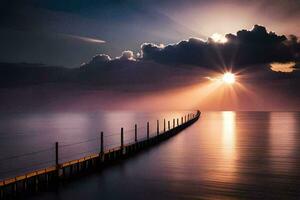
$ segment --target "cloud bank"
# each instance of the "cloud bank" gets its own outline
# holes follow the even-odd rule
[[[224,43],[215,42],[211,37],[206,41],[196,38],[191,38],[187,40],[181,41],[175,44],[171,44],[164,46],[151,43],[142,43],[139,61],[151,60],[158,63],[182,65],[192,65],[204,67],[216,67],[222,65],[232,65],[235,67],[240,67],[244,65],[262,64],[276,62],[299,62],[300,58],[300,44],[298,38],[292,35],[288,37],[282,35],[278,35],[273,32],[268,32],[264,26],[255,25],[252,30],[242,30],[237,32],[236,35],[232,34],[228,34],[225,36],[228,42]],[[126,56],[133,57],[132,52],[126,50],[120,58],[122,58]]]
[[[35,84],[49,82],[71,82],[98,85],[105,87],[110,86],[125,86],[137,87],[140,85],[147,85],[157,87],[164,83],[167,85],[177,85],[173,83],[190,83],[194,75],[196,79],[200,77],[206,77],[205,70],[218,71],[230,68],[234,72],[246,70],[256,74],[256,77],[262,77],[266,80],[283,78],[296,80],[299,75],[300,47],[300,40],[295,36],[278,35],[273,32],[268,32],[266,28],[259,25],[255,25],[252,30],[241,30],[234,34],[225,34],[226,42],[215,41],[213,37],[205,41],[198,38],[192,38],[173,44],[166,45],[149,43],[143,43],[139,52],[135,53],[129,50],[124,51],[121,56],[113,58],[106,54],[97,54],[88,62],[75,69],[56,68],[37,66],[30,66],[22,64],[16,66],[1,64],[1,86],[24,84]]]
[[[193,102],[195,106],[202,106],[213,109],[270,109],[300,109],[300,97],[298,93],[300,86],[300,74],[299,65],[300,45],[297,37],[280,35],[267,31],[265,27],[256,25],[252,30],[242,30],[234,34],[226,34],[227,43],[220,43],[210,38],[206,41],[196,38],[192,38],[173,44],[166,45],[149,43],[144,43],[136,54],[128,49],[119,56],[114,58],[106,54],[97,54],[91,60],[77,68],[68,69],[61,67],[54,67],[37,64],[16,64],[0,63],[0,97],[3,109],[10,108],[14,109],[16,105],[24,105],[24,98],[28,102],[24,107],[30,106],[34,107],[38,104],[32,102],[40,101],[44,105],[48,104],[57,106],[57,95],[61,98],[59,105],[74,105],[71,109],[85,105],[94,105],[106,107],[114,98],[114,102],[123,102],[126,98],[130,103],[132,99],[136,107],[137,98],[143,99],[147,96],[143,105],[162,105],[165,109],[170,106],[186,108]],[[218,90],[209,98],[215,100],[219,98],[220,105],[213,101],[199,102],[211,89],[209,85],[215,77],[216,72],[221,73],[227,67],[232,68],[233,73],[238,73],[240,82],[247,88],[238,92],[234,96],[241,101],[236,107],[232,107],[232,97],[218,97],[219,93],[225,95],[227,90]],[[147,98],[150,93],[154,96],[152,101]],[[253,101],[251,97],[260,97]],[[116,92],[116,96],[110,92]],[[207,77],[212,77],[209,81]],[[39,100],[44,97],[44,101]],[[169,103],[171,98],[173,103]],[[112,107],[116,106],[113,102]]]

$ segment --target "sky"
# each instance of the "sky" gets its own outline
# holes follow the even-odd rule
[[[259,1],[247,0],[167,0],[161,1],[155,0],[151,1],[143,0],[107,0],[103,1],[89,0],[28,0],[24,1],[12,0],[2,0],[0,6],[0,62],[17,62],[40,63],[48,65],[71,67],[77,67],[88,61],[95,55],[101,53],[108,54],[112,57],[116,57],[126,50],[130,50],[136,53],[140,50],[140,46],[145,42],[165,45],[175,43],[193,37],[206,39],[215,33],[225,34],[234,33],[243,29],[250,29],[256,24],[260,24],[277,33],[287,35],[291,34],[298,35],[300,30],[299,14],[300,8],[300,2],[296,0],[263,0]]]
[[[95,0],[29,0],[25,1],[11,0],[2,0],[0,6],[0,110],[23,109],[31,110],[40,108],[61,109],[135,109],[139,110],[200,108],[206,110],[300,110],[300,96],[298,92],[300,85],[300,39],[300,2],[296,0],[263,0],[259,1],[245,0],[151,0],[127,0],[121,1],[107,0],[103,1]],[[236,83],[231,85],[223,84],[222,77],[225,72],[235,73]]]

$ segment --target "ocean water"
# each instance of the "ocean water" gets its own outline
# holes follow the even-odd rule
[[[84,157],[91,154],[100,152],[100,132],[103,131],[104,135],[104,148],[105,150],[120,146],[121,142],[121,126],[124,130],[124,144],[129,143],[134,141],[134,128],[136,123],[139,140],[145,139],[147,135],[147,122],[149,122],[150,137],[156,135],[157,129],[157,120],[159,120],[159,129],[162,133],[165,119],[166,123],[166,129],[168,129],[168,121],[170,121],[170,128],[173,128],[173,119],[176,119],[175,126],[177,123],[177,118],[181,124],[181,118],[190,113],[195,113],[195,111],[162,112],[150,113],[142,112],[138,113],[134,112],[123,111],[121,112],[60,112],[10,113],[0,114],[0,179],[10,178],[18,175],[22,175],[27,172],[55,165],[55,142],[59,143],[59,163]]]
[[[92,174],[58,186],[55,190],[34,195],[29,199],[144,199],[300,199],[300,113],[296,112],[203,112],[199,120],[190,127],[172,138],[119,164],[104,169],[97,173]],[[84,123],[96,123],[88,120]],[[120,121],[129,119],[120,118]]]

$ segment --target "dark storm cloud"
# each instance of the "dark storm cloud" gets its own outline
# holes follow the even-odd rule
[[[169,81],[181,76],[185,79],[187,74],[193,74],[188,70],[181,68],[175,69],[173,66],[165,65],[152,61],[140,60],[135,56],[132,51],[126,50],[128,51],[123,51],[121,56],[111,59],[108,55],[104,54],[100,54],[93,57],[89,62],[82,64],[80,68],[76,69],[77,75],[77,81],[84,83],[101,86],[104,86],[108,88],[111,86],[116,87],[126,87],[130,86],[130,88],[156,88],[159,84],[161,89],[165,86],[171,87],[175,86],[179,82],[175,81]]]
[[[95,56],[94,56],[90,62],[88,63],[91,64],[95,64],[100,63],[107,62],[111,60],[110,56],[105,54],[99,54]]]
[[[135,61],[134,55],[132,51],[127,50],[122,52],[121,56],[114,58],[116,59],[111,59],[111,57],[109,55],[105,54],[98,54],[93,57],[90,61],[81,65],[83,67],[89,66],[90,67],[95,67],[99,66],[100,67],[103,65],[112,64],[117,63],[123,65],[121,64],[126,64],[126,61]],[[125,61],[124,62],[124,63],[121,62]]]
[[[128,76],[128,81],[136,79],[131,76],[132,72],[145,70],[145,74],[139,73],[139,76],[146,77],[154,71],[158,71],[158,74],[166,68],[173,69],[174,73],[180,69],[190,69],[188,66],[199,68],[204,68],[210,70],[232,68],[233,71],[242,69],[259,74],[266,79],[271,79],[292,78],[299,77],[299,71],[300,45],[298,38],[292,35],[287,37],[283,35],[278,35],[273,32],[268,32],[264,26],[255,25],[252,30],[241,30],[234,34],[226,34],[227,43],[221,43],[215,42],[210,38],[206,41],[197,38],[193,38],[165,46],[151,43],[144,43],[141,47],[140,53],[136,57],[132,51],[124,51],[121,56],[111,59],[109,55],[103,54],[96,55],[87,64],[83,64],[81,68],[83,73],[84,80],[90,79],[97,80],[101,73],[101,79],[110,82],[105,74],[110,74],[111,82],[119,82],[114,79],[112,74],[123,73],[121,80]],[[271,70],[270,63],[283,63],[290,62],[295,63],[294,72],[285,75]]]
[[[206,41],[196,38],[191,38],[187,40],[165,46],[151,43],[144,43],[141,47],[140,53],[135,56],[132,51],[124,51],[120,57],[111,58],[107,55],[100,54],[91,59],[88,63],[82,65],[79,71],[79,80],[82,82],[95,85],[100,85],[108,87],[112,86],[135,87],[147,88],[146,85],[153,89],[158,88],[162,89],[162,85],[170,87],[177,86],[173,83],[186,84],[192,84],[203,81],[205,76],[211,76],[211,71],[223,72],[227,68],[232,68],[233,72],[241,71],[247,75],[247,81],[257,85],[269,83],[274,83],[274,87],[281,88],[287,92],[292,93],[298,90],[300,83],[299,61],[300,45],[298,38],[295,36],[290,36],[278,35],[273,32],[267,32],[265,27],[256,25],[251,31],[243,30],[239,31],[235,34],[226,34],[228,42],[223,44],[217,43],[210,39]],[[295,63],[294,71],[289,73],[277,72],[271,70],[271,63]]]
[[[155,87],[164,83],[167,85],[175,85],[172,83],[191,83],[192,78],[199,81],[199,77],[203,77],[207,76],[202,70],[210,71],[228,66],[234,69],[243,69],[256,75],[253,79],[262,79],[266,80],[279,79],[288,79],[299,80],[299,66],[300,44],[297,36],[281,36],[271,32],[267,32],[265,27],[256,25],[251,31],[243,30],[239,31],[235,34],[230,34],[226,35],[228,42],[223,44],[217,43],[209,39],[205,41],[195,38],[166,46],[149,43],[145,43],[141,46],[140,53],[136,55],[130,50],[123,51],[119,57],[112,58],[106,54],[97,54],[86,63],[82,64],[79,68],[69,69],[54,67],[47,67],[39,65],[21,64],[0,64],[0,71],[1,86],[28,85],[42,83],[59,83],[63,82],[80,83],[103,86],[103,87],[116,86],[129,86],[149,85]],[[294,72],[289,73],[272,72],[270,64],[274,62],[295,62]],[[171,81],[174,77],[177,81]]]
[[[137,69],[141,65],[145,66],[148,61],[152,62],[151,67],[160,64],[166,66],[173,67],[175,71],[179,68],[187,68],[188,65],[195,67],[202,67],[213,70],[218,69],[231,68],[234,70],[247,68],[248,72],[250,70],[257,72],[262,71],[267,78],[276,78],[287,77],[270,70],[270,64],[276,62],[282,63],[289,62],[295,62],[295,73],[299,71],[300,45],[298,38],[292,35],[290,36],[278,35],[273,32],[268,32],[264,26],[255,25],[252,30],[241,30],[234,34],[226,34],[227,43],[219,43],[215,42],[210,38],[206,41],[196,38],[191,38],[177,43],[164,46],[151,43],[144,43],[141,47],[140,53],[136,56],[130,51],[124,51],[121,56],[112,59],[107,55],[100,54],[96,56],[89,62],[83,66],[87,71],[94,69],[99,71],[103,70],[120,69],[127,65],[131,69]],[[252,66],[260,66],[260,69],[258,69]],[[160,70],[158,67],[154,70]],[[134,62],[127,62],[129,61],[136,61]]]
[[[169,64],[184,64],[208,67],[214,67],[222,65],[232,65],[236,66],[259,64],[278,62],[299,61],[300,49],[300,44],[296,36],[292,36],[288,39],[284,34],[280,36],[272,32],[268,32],[264,26],[255,25],[251,31],[245,30],[238,31],[236,35],[232,34],[227,34],[226,37],[228,41],[224,44],[215,42],[211,39],[205,41],[194,38],[174,44],[168,45],[164,47],[158,46],[154,44],[146,43],[142,45],[142,60],[153,60],[160,63]]]
[[[125,50],[127,51],[123,51],[121,56],[119,57],[117,57],[117,59],[124,60],[135,60],[133,52],[129,50]]]

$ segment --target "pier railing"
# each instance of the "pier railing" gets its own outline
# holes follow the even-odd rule
[[[21,192],[35,191],[41,188],[47,187],[50,183],[58,180],[68,178],[85,171],[95,168],[99,166],[131,155],[132,154],[154,145],[178,133],[192,124],[200,117],[200,110],[195,113],[190,113],[179,118],[175,118],[170,121],[165,119],[162,122],[157,119],[155,127],[150,132],[150,123],[146,122],[146,126],[139,127],[136,123],[132,129],[126,130],[122,127],[119,133],[109,134],[105,135],[104,132],[100,132],[98,137],[90,138],[85,140],[67,144],[57,142],[52,147],[8,157],[0,159],[0,163],[12,162],[16,159],[20,159],[29,160],[31,163],[25,167],[13,168],[0,173],[20,174],[12,178],[0,179],[0,200],[7,196],[16,195]],[[142,134],[141,130],[145,130]]]

